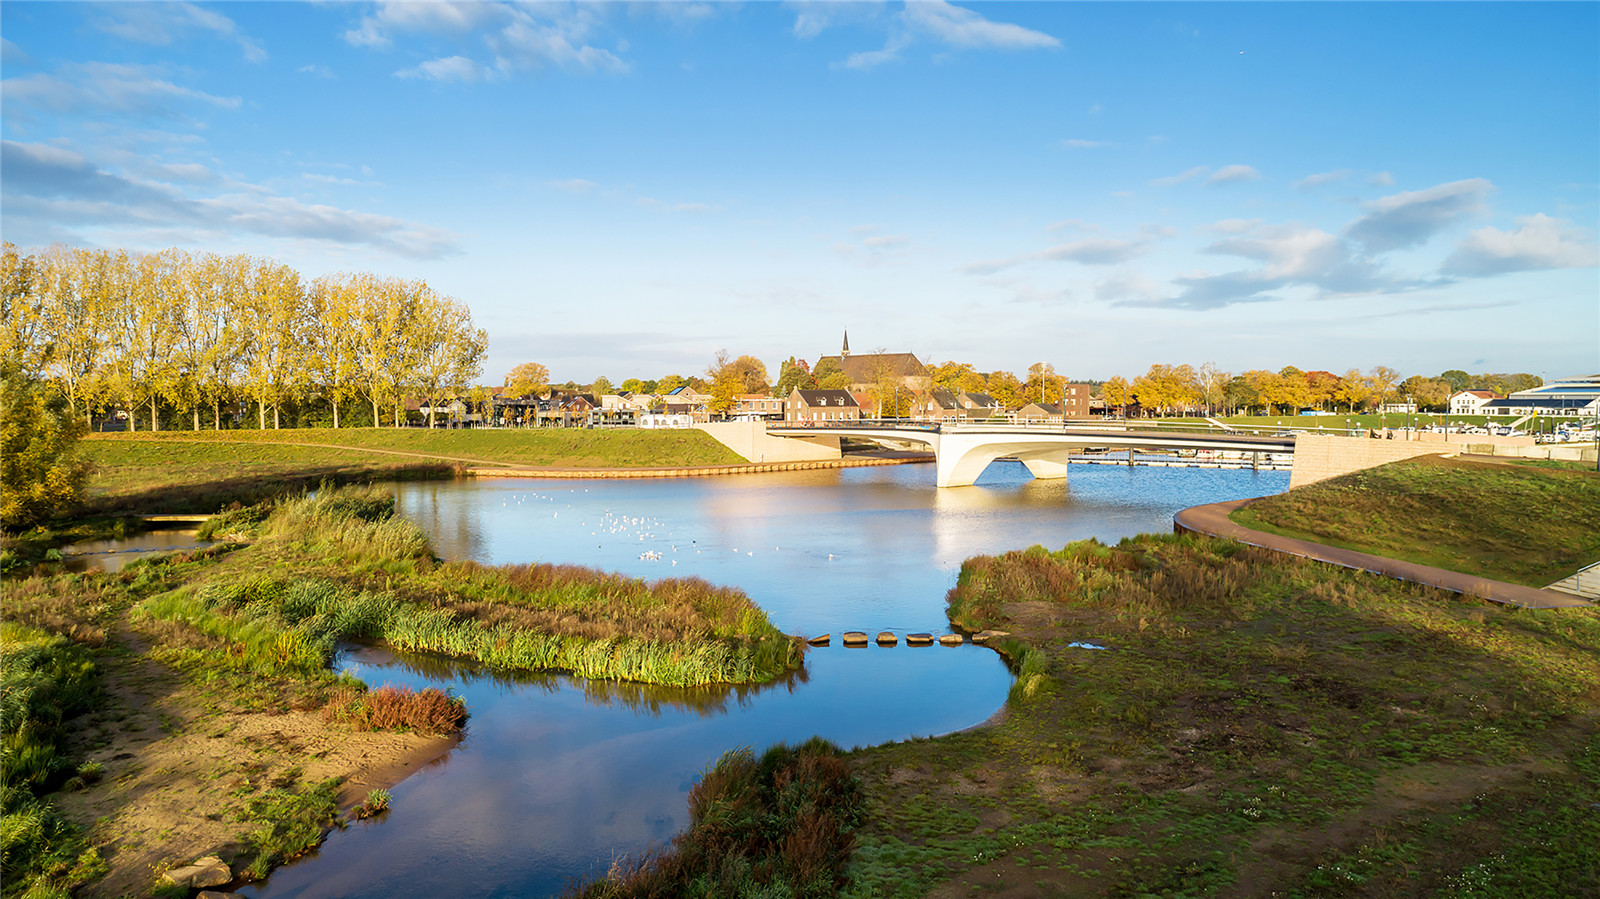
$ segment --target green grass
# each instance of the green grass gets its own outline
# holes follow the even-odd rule
[[[1230,516],[1239,524],[1259,530],[1535,587],[1555,582],[1600,559],[1600,475],[1589,471],[1425,457],[1366,470],[1257,500]]]
[[[680,466],[736,464],[746,461],[699,430],[571,429],[376,429],[366,428],[175,432],[94,435],[83,444],[87,456],[104,467],[147,467],[165,464],[200,465],[237,461],[241,464],[380,462],[397,454],[417,455],[440,461],[498,465],[578,468]]]
[[[394,496],[380,490],[332,489],[278,504],[268,517],[254,524],[238,521],[233,526],[260,534],[256,544],[238,551],[217,568],[143,601],[137,612],[147,620],[177,626],[193,640],[174,633],[167,660],[203,671],[223,670],[236,675],[310,677],[325,669],[337,640],[383,641],[398,648],[472,659],[503,668],[571,671],[586,677],[683,686],[770,681],[801,665],[800,643],[776,630],[745,594],[689,578],[649,582],[568,566],[530,565],[492,568],[469,563],[438,563],[417,525],[393,514]]]
[[[80,444],[80,453],[95,466],[88,488],[89,506],[96,513],[211,513],[231,503],[250,504],[327,481],[336,484],[451,477],[465,466],[578,469],[692,467],[739,464],[745,461],[701,430],[482,429],[474,430],[364,428],[147,432],[91,435]]]
[[[337,798],[339,781],[333,779],[317,784],[287,783],[264,791],[250,800],[246,820],[252,827],[247,842],[245,854],[250,860],[241,873],[248,877],[262,879],[274,867],[299,856],[319,845],[327,832],[341,823]]]
[[[66,895],[70,888],[95,877],[105,869],[96,850],[87,844],[80,830],[59,817],[45,797],[65,783],[81,783],[97,774],[92,767],[75,763],[67,753],[68,719],[92,706],[99,690],[96,668],[85,649],[63,638],[8,620],[0,624],[0,867],[5,873],[3,895]]]
[[[1221,895],[1272,890],[1288,895],[1571,896],[1600,891],[1600,732],[1600,613],[1593,609],[1537,611],[1497,607],[1415,585],[1283,557],[1228,541],[1186,536],[1142,536],[1111,547],[1085,541],[1054,552],[1039,548],[968,560],[950,596],[951,619],[964,628],[1000,627],[1022,647],[1018,685],[1000,722],[984,729],[856,751],[851,757],[868,799],[846,895],[919,896],[936,887],[953,896],[1000,889],[1046,896]],[[1073,648],[1080,641],[1108,649]]]

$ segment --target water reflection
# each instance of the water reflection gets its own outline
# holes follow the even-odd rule
[[[561,675],[492,676],[472,666],[366,650],[350,653],[345,664],[371,685],[445,686],[465,697],[472,714],[466,740],[443,765],[414,774],[393,791],[393,809],[382,825],[335,832],[317,857],[285,869],[246,895],[273,897],[436,895],[541,897],[559,893],[571,880],[601,875],[617,855],[637,853],[668,840],[684,823],[686,793],[701,772],[727,749],[823,736],[847,747],[956,731],[983,722],[1003,703],[1011,678],[996,654],[976,646],[844,649],[836,645],[808,651],[804,673],[776,686],[689,690],[588,682]],[[1170,530],[1173,512],[1190,505],[1278,492],[1288,486],[1286,473],[1084,466],[1065,480],[1035,481],[1019,463],[996,463],[971,487],[937,490],[930,465],[696,479],[550,482],[507,479],[396,484],[400,510],[424,527],[440,556],[488,563],[569,562],[651,579],[692,575],[744,589],[786,633],[813,635],[848,630],[940,633],[947,628],[944,599],[964,558],[1040,543],[1053,548],[1089,536],[1112,542],[1139,532]]]
[[[156,529],[147,531],[128,537],[72,544],[62,548],[64,569],[78,573],[92,571],[114,573],[137,560],[154,554],[184,550],[190,550],[211,545],[212,541],[197,540],[195,530]]]
[[[658,717],[667,712],[690,713],[705,717],[725,714],[732,708],[746,707],[757,693],[778,689],[792,693],[809,681],[809,670],[802,668],[769,683],[680,687],[585,679],[557,672],[493,669],[476,662],[435,655],[402,652],[383,647],[350,645],[342,648],[334,666],[351,671],[379,672],[381,678],[404,675],[420,684],[453,683],[509,695],[530,689],[553,695],[564,690],[580,690],[589,705],[625,708],[635,713]]]

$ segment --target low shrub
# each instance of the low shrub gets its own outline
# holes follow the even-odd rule
[[[586,899],[619,899],[625,897],[819,897],[837,895],[854,842],[853,832],[860,820],[864,798],[859,785],[833,744],[816,737],[798,746],[774,745],[757,758],[747,747],[724,754],[689,792],[690,827],[674,839],[669,850],[646,858],[616,863],[606,879],[568,894]]]
[[[468,716],[464,700],[432,687],[417,691],[405,687],[383,686],[368,692],[349,686],[336,688],[322,712],[323,721],[345,724],[358,731],[406,729],[425,734],[451,733],[460,729]]]

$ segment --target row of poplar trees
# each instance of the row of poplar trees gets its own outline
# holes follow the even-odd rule
[[[76,413],[89,420],[98,408],[127,408],[131,428],[147,408],[152,429],[159,429],[161,404],[190,414],[196,431],[204,418],[220,429],[224,404],[246,399],[256,405],[260,428],[281,426],[281,405],[323,399],[332,406],[334,428],[339,426],[340,406],[360,400],[370,403],[375,427],[389,409],[397,427],[403,419],[406,396],[437,400],[459,392],[479,376],[487,347],[486,332],[474,327],[466,305],[417,281],[362,273],[329,275],[307,282],[293,268],[271,259],[169,250],[151,254],[54,246],[37,254],[20,253],[9,243],[3,244],[4,331],[0,353],[15,360],[25,375],[54,382]]]

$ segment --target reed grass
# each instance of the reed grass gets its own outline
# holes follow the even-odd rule
[[[103,864],[94,848],[87,845],[80,830],[61,818],[44,798],[78,771],[67,751],[66,719],[88,708],[99,695],[96,668],[86,650],[61,637],[9,621],[0,622],[0,864],[7,894],[60,895],[103,871]]]
[[[767,682],[801,666],[802,643],[778,631],[741,590],[717,587],[697,578],[646,581],[572,566],[520,565],[493,568],[470,562],[436,564],[422,530],[394,512],[394,496],[378,488],[331,488],[280,502],[259,527],[260,543],[250,551],[285,554],[298,565],[310,560],[323,576],[270,577],[231,571],[193,591],[175,591],[145,601],[140,612],[150,619],[179,623],[224,645],[229,658],[262,673],[314,670],[325,666],[338,640],[378,640],[406,650],[440,653],[510,669],[570,671],[587,678],[619,679],[675,686]]]
[[[725,753],[689,792],[690,827],[674,839],[669,850],[641,858],[617,861],[605,879],[567,893],[583,899],[621,899],[625,897],[834,897],[843,884],[863,801],[861,789],[834,745],[815,737],[797,746],[775,744],[758,757],[746,747]]]

